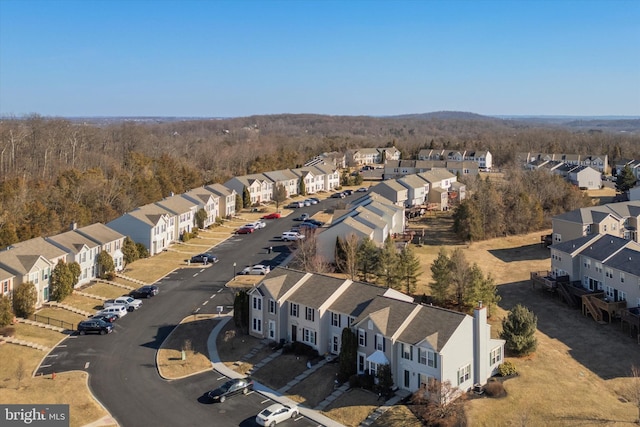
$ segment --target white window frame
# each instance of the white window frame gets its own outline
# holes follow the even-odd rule
[[[291,303],[290,308],[290,316],[293,317],[299,317],[299,305],[294,303]]]

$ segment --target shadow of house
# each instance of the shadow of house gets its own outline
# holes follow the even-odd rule
[[[550,253],[548,249],[539,244],[532,244],[519,247],[489,250],[488,252],[500,260],[506,263],[517,261],[534,261],[550,259]]]

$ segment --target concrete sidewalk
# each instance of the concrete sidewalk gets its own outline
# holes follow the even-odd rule
[[[331,427],[343,427],[345,426],[311,409],[302,406],[274,390],[267,387],[260,383],[254,382],[254,389],[275,402],[290,405],[295,405],[299,406],[301,414],[322,426]],[[232,313],[221,317],[218,323],[211,332],[208,338],[207,345],[213,369],[225,376],[231,378],[241,378],[245,376],[229,368],[222,363],[217,351],[216,340],[218,334],[223,329],[227,322],[232,319]]]

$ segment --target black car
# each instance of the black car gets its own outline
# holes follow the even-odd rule
[[[200,254],[192,256],[190,260],[191,263],[209,263],[213,264],[218,262],[218,257],[214,255],[205,253],[201,254]]]
[[[344,196],[349,196],[353,194],[353,190],[349,189],[347,191],[346,189],[343,193],[346,195]]]
[[[112,324],[99,319],[90,319],[80,322],[78,325],[78,331],[80,335],[84,335],[89,332],[94,332],[103,335],[110,333],[114,329]]]
[[[211,400],[215,401],[224,402],[226,398],[240,393],[245,394],[253,390],[254,384],[253,380],[250,377],[233,379],[226,382],[221,386],[214,390],[208,392],[207,395]]]
[[[117,320],[119,316],[113,313],[104,313],[106,314],[101,314],[91,317],[91,319],[102,320],[108,323],[112,323]]]
[[[347,196],[342,192],[337,192],[339,193],[335,193],[330,196],[332,198],[344,198]]]
[[[134,298],[150,298],[153,296],[157,295],[159,291],[158,287],[154,285],[145,285],[135,290],[131,291],[129,295]]]
[[[302,227],[303,226],[306,224],[311,224],[317,227],[322,227],[324,224],[324,222],[311,218],[309,218],[302,223]]]

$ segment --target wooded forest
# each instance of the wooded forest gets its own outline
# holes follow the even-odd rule
[[[516,153],[521,151],[608,154],[611,163],[622,158],[640,158],[640,134],[636,132],[611,132],[600,129],[577,130],[559,125],[500,119],[452,113],[448,115],[422,115],[380,118],[363,116],[277,115],[225,119],[193,120],[73,120],[33,116],[0,119],[0,247],[37,236],[53,235],[67,230],[72,221],[82,226],[97,222],[105,223],[136,207],[206,184],[225,181],[234,176],[300,166],[309,159],[323,152],[369,147],[396,146],[402,153],[402,159],[414,158],[421,148],[471,149],[491,151],[497,168],[513,165]]]

